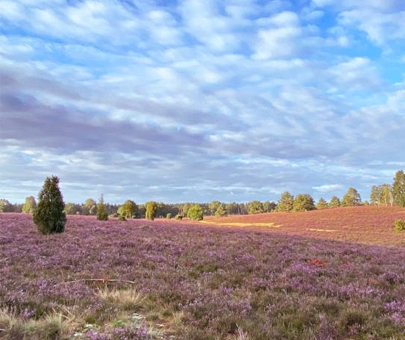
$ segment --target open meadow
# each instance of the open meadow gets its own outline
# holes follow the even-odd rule
[[[38,233],[30,214],[0,214],[0,339],[205,339],[320,339],[405,339],[405,234],[393,231],[395,219],[405,219],[405,210],[397,207],[351,207],[298,213],[276,213],[208,219],[201,222],[162,220],[97,221],[94,217],[68,216],[65,233],[45,236]]]

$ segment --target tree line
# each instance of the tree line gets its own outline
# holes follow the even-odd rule
[[[102,195],[97,201],[90,197],[83,204],[66,203],[63,210],[66,215],[90,215],[97,216],[98,211],[101,207],[103,215],[127,218],[179,218],[190,217],[189,212],[192,207],[191,214],[196,214],[198,220],[199,216],[214,216],[241,215],[271,212],[289,212],[294,211],[298,212],[311,210],[372,204],[373,205],[392,205],[405,206],[405,172],[401,170],[396,173],[392,184],[375,185],[371,188],[370,201],[362,201],[360,195],[356,189],[352,187],[348,189],[347,193],[340,199],[334,195],[328,203],[323,197],[316,202],[309,194],[299,194],[294,196],[288,191],[284,192],[277,202],[267,201],[263,202],[256,200],[246,203],[240,203],[234,202],[226,203],[215,200],[209,203],[200,203],[190,202],[170,204],[152,201],[144,204],[137,204],[131,200],[127,200],[122,205],[105,203]],[[12,212],[33,213],[37,204],[35,196],[28,196],[23,204],[12,204],[5,199],[0,199],[0,212]],[[201,210],[197,214],[194,209]],[[192,208],[196,206],[200,208]]]

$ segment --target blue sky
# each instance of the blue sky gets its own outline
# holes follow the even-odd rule
[[[46,177],[53,174],[60,177],[60,185],[66,202],[80,203],[91,197],[97,199],[103,194],[107,202],[120,203],[130,198],[139,203],[154,200],[170,203],[185,202],[277,200],[286,189],[293,194],[306,193],[317,199],[343,196],[350,186],[356,188],[364,200],[368,200],[372,185],[391,184],[396,171],[405,168],[405,4],[402,0],[339,1],[329,0],[277,0],[271,1],[239,0],[131,1],[1,0],[0,6],[0,135],[2,150],[0,157],[0,197],[15,203],[24,202],[25,197],[38,194]]]

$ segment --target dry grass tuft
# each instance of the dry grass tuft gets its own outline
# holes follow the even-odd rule
[[[145,301],[145,297],[134,289],[125,289],[121,290],[115,289],[104,288],[98,290],[97,294],[100,298],[104,300],[112,303],[121,309],[125,310],[136,311],[141,307],[143,302]]]

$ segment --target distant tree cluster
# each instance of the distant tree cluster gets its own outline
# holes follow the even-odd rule
[[[30,196],[26,198],[25,203],[22,208],[22,213],[26,213],[31,214],[33,213],[36,207],[36,201],[34,197],[32,196]]]
[[[98,204],[94,199],[90,198],[88,199],[87,199],[85,203],[81,204],[71,203],[66,203],[65,207],[65,211],[67,215],[92,215],[96,216],[97,214]],[[113,204],[111,204],[103,202],[107,213],[108,215],[112,215],[116,213],[119,207],[119,205]]]
[[[318,210],[323,209],[342,207],[351,206],[361,205],[362,204],[360,195],[357,190],[351,187],[345,195],[341,201],[338,197],[334,196],[331,199],[329,203],[323,198],[320,198],[316,204],[313,199],[309,194],[299,194],[295,197],[287,191],[283,193],[281,197],[276,206],[276,211],[281,212],[301,212],[313,210],[318,209]]]
[[[405,207],[405,174],[403,170],[401,170],[396,172],[394,179],[393,185],[385,184],[372,187],[370,197],[370,203],[374,205],[396,205],[401,207]]]
[[[10,212],[20,213],[22,212],[23,204],[14,204],[10,203],[7,199],[0,199],[0,213],[12,213]]]
[[[121,205],[105,203],[102,194],[98,203],[90,197],[82,204],[69,203],[65,204],[59,188],[59,177],[53,176],[47,178],[38,196],[38,203],[33,196],[27,197],[24,204],[11,204],[7,199],[0,199],[0,213],[17,212],[33,214],[33,219],[40,232],[46,234],[63,232],[66,221],[66,215],[94,215],[99,220],[108,220],[109,216],[118,217],[123,220],[130,218],[145,218],[151,220],[158,218],[170,218],[174,217],[179,220],[187,217],[194,220],[202,220],[204,216],[211,216],[224,217],[228,215],[241,215],[274,212],[301,212],[319,209],[355,206],[369,203],[362,203],[360,195],[355,188],[350,187],[341,200],[334,195],[328,203],[324,198],[320,198],[316,204],[310,194],[299,194],[294,197],[289,191],[283,193],[277,203],[268,201],[262,202],[255,200],[248,203],[225,203],[215,200],[210,203],[195,203],[191,202],[171,204],[160,202],[150,201],[145,204],[137,205],[133,200],[127,200]],[[370,199],[370,205],[396,205],[405,208],[405,174],[403,170],[398,170],[395,175],[392,185],[388,184],[375,185],[371,188]]]

